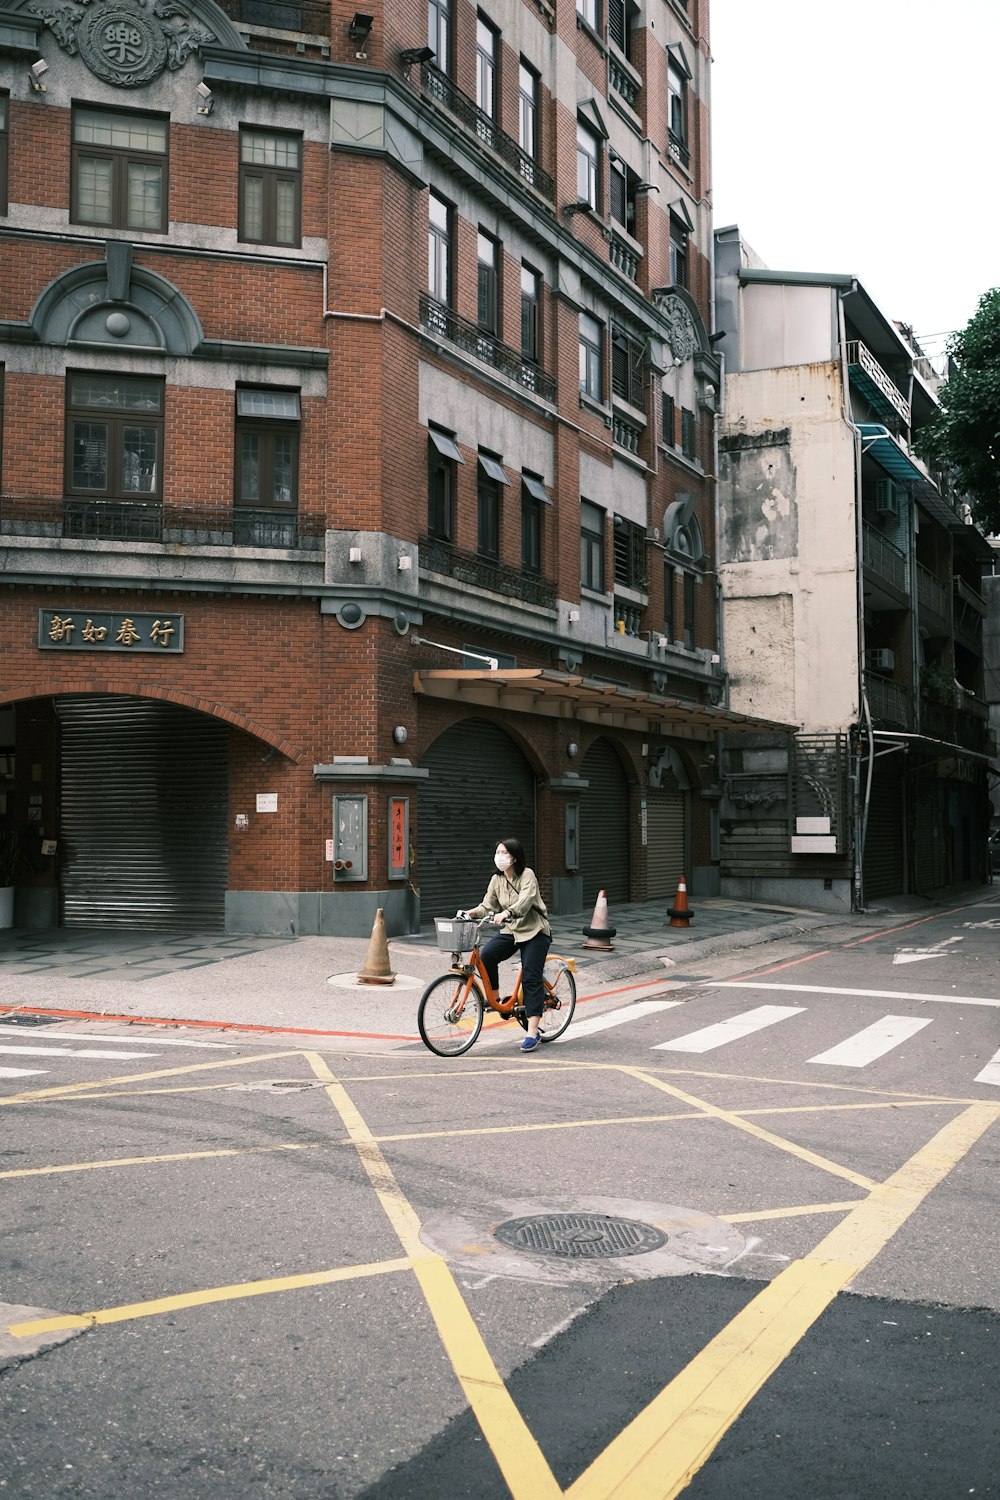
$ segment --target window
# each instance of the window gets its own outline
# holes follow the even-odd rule
[[[630,60],[632,55],[631,42],[632,28],[637,19],[638,9],[630,0],[608,0],[608,33],[610,39],[623,55]]]
[[[681,416],[682,420],[681,427],[681,448],[683,456],[694,459],[697,452],[697,426],[695,414],[692,410],[682,408]]]
[[[605,511],[587,500],[581,500],[581,586],[597,592],[604,592]]]
[[[645,554],[646,548],[645,527],[616,514],[613,523],[613,559],[615,583],[634,589],[645,589],[648,585]]]
[[[522,476],[522,501],[521,510],[522,532],[521,563],[523,571],[536,576],[541,574],[542,566],[543,505],[551,503],[541,478],[525,472]]]
[[[662,440],[665,446],[673,448],[676,444],[676,404],[673,396],[663,391],[662,398]]]
[[[670,279],[672,284],[686,288],[688,284],[688,228],[677,216],[670,215],[669,267]]]
[[[99,499],[153,501],[162,494],[163,384],[158,379],[79,372],[67,376],[67,418],[66,493]]]
[[[522,151],[533,161],[537,161],[538,151],[538,99],[539,81],[537,73],[522,59],[519,68],[519,143]]]
[[[235,502],[237,506],[265,510],[287,510],[296,506],[298,497],[298,462],[300,411],[299,394],[294,391],[266,387],[262,388],[238,388],[236,394],[236,469]]]
[[[689,649],[694,649],[695,641],[695,574],[688,572],[684,572],[683,577],[683,645]]]
[[[613,325],[612,332],[611,376],[613,394],[637,408],[643,409],[643,345]]]
[[[598,136],[586,125],[581,121],[577,125],[577,200],[596,211],[598,206],[599,179],[598,170],[600,149]]]
[[[669,563],[664,563],[664,633],[669,641],[673,641],[675,637],[676,624],[675,611],[675,583],[676,571],[673,565]]]
[[[480,14],[477,18],[477,84],[476,101],[479,109],[491,119],[495,119],[497,111],[497,71],[499,40],[496,29]]]
[[[615,158],[611,163],[609,169],[609,192],[611,217],[625,229],[627,233],[634,237],[636,233],[636,203],[639,178],[620,158]]]
[[[671,62],[668,66],[668,136],[671,155],[687,166],[690,154],[687,147],[687,77],[675,63]]]
[[[585,22],[590,29],[596,32],[598,28],[598,0],[576,0],[576,9],[578,18]]]
[[[539,273],[527,264],[522,263],[521,270],[521,352],[524,359],[532,363],[539,363],[541,356],[540,321],[541,277]]]
[[[241,241],[278,245],[299,245],[301,241],[301,137],[262,130],[243,128],[240,133],[239,202]]]
[[[495,337],[499,327],[499,262],[500,248],[496,240],[480,230],[477,240],[477,321],[479,329]]]
[[[166,231],[168,122],[165,118],[79,107],[73,111],[72,174],[72,222],[116,228],[162,232]]]
[[[432,191],[429,196],[428,286],[431,296],[444,305],[451,306],[451,269],[452,211],[450,206]]]
[[[456,468],[456,464],[464,462],[452,435],[440,429],[430,427],[428,433],[428,534],[436,541],[452,542]]]
[[[500,548],[500,529],[501,487],[510,483],[500,461],[496,456],[480,452],[477,491],[477,550],[480,556],[492,560],[498,560]]]
[[[598,320],[587,314],[580,313],[580,321],[579,384],[581,393],[600,403],[603,399],[602,358],[602,326]]]
[[[8,122],[9,96],[5,94],[0,94],[0,213],[6,214],[8,207]]]
[[[428,45],[435,51],[435,66],[444,73],[449,73],[451,65],[451,7],[450,0],[428,0]]]

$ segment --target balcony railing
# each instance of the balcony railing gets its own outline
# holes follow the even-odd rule
[[[533,363],[526,360],[515,350],[497,340],[426,293],[420,293],[420,321],[426,330],[442,337],[468,354],[497,371],[547,402],[554,403],[556,394],[556,381]]]
[[[637,281],[641,256],[616,234],[612,231],[609,253],[609,258],[612,265],[633,282]]]
[[[909,428],[911,420],[911,409],[909,403],[872,353],[861,341],[849,341],[846,345],[846,358],[852,377],[874,407],[884,416],[892,414],[898,415]]]
[[[668,149],[670,156],[681,163],[686,169],[689,165],[690,157],[690,151],[684,139],[672,130],[668,130]]]
[[[942,623],[949,624],[951,617],[948,590],[923,564],[917,563],[917,593],[920,610],[935,615]]]
[[[906,558],[904,553],[866,521],[863,526],[863,566],[901,592],[906,593]]]
[[[93,540],[162,542],[163,537],[163,509],[161,503],[144,503],[97,501],[76,498],[64,501],[62,533],[64,538]]]
[[[549,200],[555,195],[553,178],[485,113],[470,99],[442,72],[431,64],[424,64],[421,71],[422,92],[424,96],[441,104],[521,178]]]
[[[478,590],[486,590],[547,609],[555,609],[556,587],[554,582],[541,577],[525,573],[520,569],[458,549],[448,542],[424,536],[419,540],[419,564],[422,570],[445,575]]]
[[[627,67],[612,55],[608,55],[608,73],[610,86],[633,111],[637,111],[641,84]]]
[[[634,455],[638,455],[640,441],[643,429],[615,412],[612,418],[612,437],[615,445]]]
[[[876,722],[906,729],[910,729],[912,722],[912,699],[908,690],[889,680],[865,673],[865,688],[872,717]]]
[[[60,501],[18,505],[6,498],[0,518],[0,532],[11,535],[70,540],[154,543],[182,547],[246,547],[317,550],[322,547],[327,523],[325,515],[317,512],[256,510],[230,505],[199,504],[195,499],[180,506],[148,502],[107,501],[70,497]]]
[[[637,638],[641,635],[642,617],[642,609],[632,602],[616,597],[614,601],[614,617],[616,634]]]

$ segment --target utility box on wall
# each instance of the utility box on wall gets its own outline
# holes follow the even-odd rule
[[[367,876],[368,800],[366,795],[337,795],[333,799],[333,855],[334,877],[336,882],[365,881]]]

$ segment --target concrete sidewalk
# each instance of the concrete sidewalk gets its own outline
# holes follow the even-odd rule
[[[205,1023],[321,1033],[346,1037],[408,1040],[416,1037],[415,1008],[426,983],[449,967],[450,955],[438,949],[433,931],[389,942],[390,963],[398,978],[392,986],[357,985],[356,974],[365,962],[368,940],[336,937],[274,938],[220,934],[58,929],[47,931],[13,930],[0,939],[0,1009],[49,1010],[138,1019]],[[590,925],[590,915],[553,918],[553,951],[574,959],[580,998],[631,994],[711,956],[799,935],[828,926],[857,923],[860,929],[931,914],[945,904],[911,897],[856,917],[716,898],[692,900],[693,919],[689,928],[670,927],[667,902],[646,903],[612,909],[609,921],[617,930],[612,953],[583,949],[583,928]],[[979,887],[952,897],[951,905],[987,899],[992,888]]]

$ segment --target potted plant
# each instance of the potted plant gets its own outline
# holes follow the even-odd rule
[[[0,830],[0,929],[13,927],[14,876],[21,858],[22,846],[20,835],[15,830]]]

